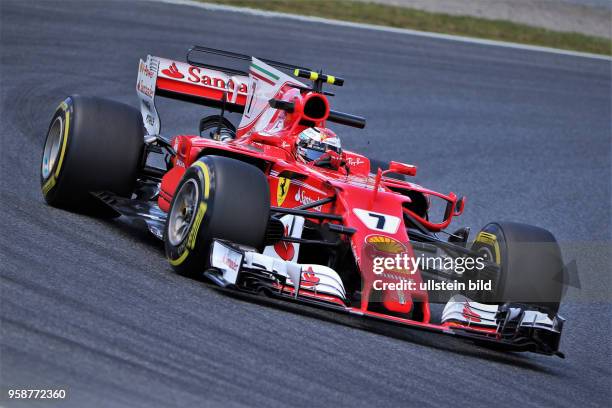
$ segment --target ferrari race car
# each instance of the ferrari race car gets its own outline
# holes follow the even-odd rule
[[[343,149],[337,135],[327,127],[331,123],[364,129],[366,119],[329,108],[332,95],[324,86],[343,86],[344,79],[305,67],[194,45],[183,62],[152,56],[140,61],[136,88],[141,110],[98,97],[70,96],[60,103],[51,120],[42,154],[41,187],[45,200],[50,205],[104,217],[122,216],[145,223],[151,233],[164,241],[167,259],[175,272],[207,280],[226,289],[279,298],[398,325],[457,336],[515,351],[528,351],[564,357],[558,347],[564,322],[558,311],[563,292],[563,264],[559,246],[550,232],[537,227],[511,222],[493,222],[484,227],[471,242],[468,228],[447,232],[452,220],[463,213],[466,200],[453,193],[443,194],[411,182],[418,169],[413,165],[391,161],[386,169],[372,168],[369,157]],[[159,96],[219,109],[217,114],[200,119],[198,135],[161,136],[156,100]],[[240,67],[226,67],[211,63],[211,59],[222,59]],[[242,115],[237,126],[226,117],[231,113]]]

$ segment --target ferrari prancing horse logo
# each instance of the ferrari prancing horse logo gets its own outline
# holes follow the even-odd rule
[[[282,205],[288,193],[291,182],[291,180],[287,178],[281,177],[280,176],[278,180],[277,193],[277,200],[278,206]]]

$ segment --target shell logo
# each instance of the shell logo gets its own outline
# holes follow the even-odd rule
[[[404,245],[400,242],[395,239],[386,236],[378,235],[370,235],[365,238],[366,243],[371,244],[377,251],[393,254],[398,254],[404,252],[406,249]]]

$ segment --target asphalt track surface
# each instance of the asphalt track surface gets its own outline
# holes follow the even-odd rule
[[[6,400],[6,388],[68,388],[69,406],[352,406],[607,406],[611,402],[610,199],[610,62],[283,20],[156,3],[32,2],[0,1],[1,23],[1,263],[1,406],[27,406]],[[369,117],[366,131],[339,128],[346,147],[377,157],[419,164],[418,182],[443,191],[453,190],[468,197],[466,213],[456,226],[472,225],[476,230],[492,219],[523,221],[549,228],[568,249],[565,258],[577,260],[581,289],[571,288],[561,312],[568,320],[562,343],[567,359],[493,351],[447,337],[374,327],[367,331],[351,319],[331,318],[229,296],[204,284],[173,274],[156,239],[122,221],[102,221],[45,206],[39,188],[39,163],[44,136],[54,107],[68,94],[99,95],[136,105],[135,84],[138,59],[148,54],[182,59],[185,47],[198,43],[321,68],[347,79],[333,102],[337,109]],[[202,108],[176,103],[160,105],[165,135],[195,131]]]

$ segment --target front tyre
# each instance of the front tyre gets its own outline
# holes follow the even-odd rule
[[[482,299],[475,299],[491,303],[503,303],[510,302],[527,304],[552,313],[557,313],[563,293],[563,263],[560,248],[554,236],[548,231],[538,227],[524,224],[505,222],[489,223],[480,231],[471,248],[489,261],[495,263],[499,266],[499,273],[495,279],[496,283],[492,293]],[[480,277],[487,278],[492,277],[484,270]],[[476,297],[485,295],[476,293]]]
[[[221,239],[259,249],[263,247],[270,212],[269,189],[267,178],[258,168],[238,160],[216,156],[204,156],[187,169],[174,194],[167,220],[164,235],[166,256],[175,271],[182,275],[195,276],[208,268],[210,246],[214,238]]]

